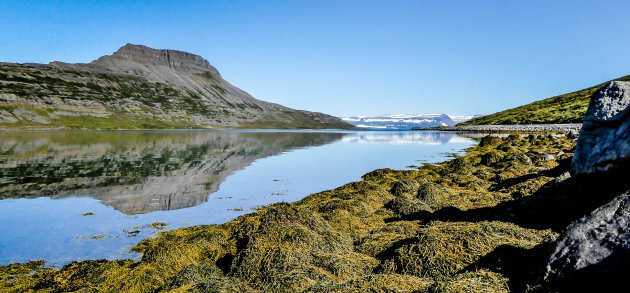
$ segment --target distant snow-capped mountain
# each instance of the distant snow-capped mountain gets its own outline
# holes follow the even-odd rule
[[[399,114],[397,115],[365,116],[360,116],[342,117],[341,119],[348,123],[363,128],[385,130],[409,130],[413,128],[424,127],[451,126],[456,124],[473,118],[473,116],[451,116],[444,114],[419,114],[415,115]]]

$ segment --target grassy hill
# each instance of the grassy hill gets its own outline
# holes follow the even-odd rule
[[[570,123],[581,123],[588,107],[591,95],[600,87],[610,81],[608,81],[585,89],[553,97],[515,108],[480,117],[458,124],[458,126],[475,125],[494,125],[517,124],[547,124]],[[613,80],[624,81],[630,81],[630,74]]]

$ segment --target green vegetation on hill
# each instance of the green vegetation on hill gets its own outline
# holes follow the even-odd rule
[[[600,87],[607,83],[607,82],[581,90],[553,97],[522,106],[515,108],[480,117],[459,124],[456,126],[479,125],[498,125],[521,124],[547,124],[570,123],[581,123],[588,107],[591,95]],[[630,81],[630,75],[615,79],[616,81]]]

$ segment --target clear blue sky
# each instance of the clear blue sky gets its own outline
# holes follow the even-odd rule
[[[203,56],[220,71],[227,80],[258,98],[296,108],[318,111],[340,116],[366,114],[424,113],[439,112],[451,114],[487,114],[555,95],[576,90],[613,78],[630,74],[630,1],[313,1],[4,1],[0,2],[0,61],[47,63],[51,61],[88,62],[102,55],[110,54],[126,43],[143,44],[155,48],[184,50]]]

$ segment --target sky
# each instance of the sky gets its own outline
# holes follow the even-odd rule
[[[488,114],[601,83],[630,73],[630,1],[449,1],[344,1],[236,1],[22,1],[0,0],[0,62],[89,62],[103,55],[110,55],[126,43],[140,44],[159,49],[175,49],[201,55],[220,71],[225,79],[259,99],[277,103],[294,108],[322,112],[338,116],[400,114],[442,113],[454,115]]]

